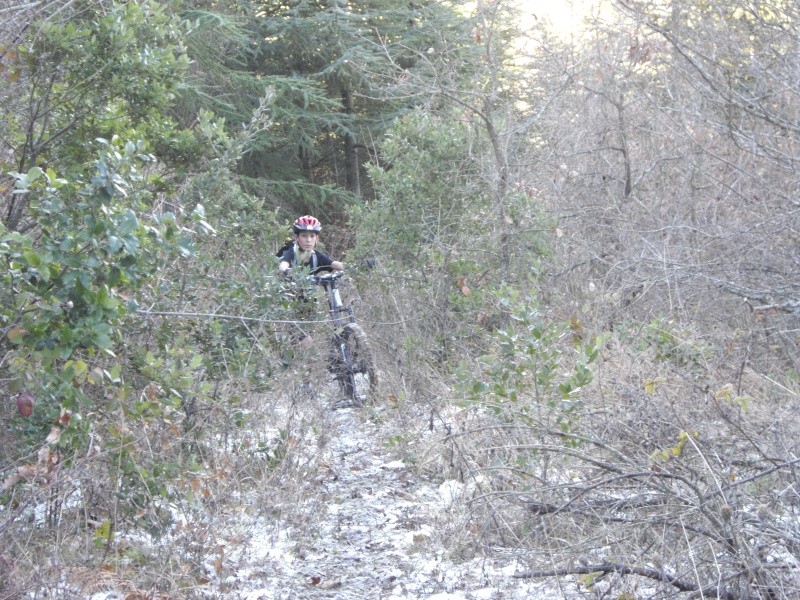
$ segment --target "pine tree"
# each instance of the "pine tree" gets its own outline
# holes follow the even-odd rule
[[[403,4],[388,0],[374,0],[352,3],[341,0],[295,0],[279,4],[261,3],[259,27],[264,41],[257,55],[258,69],[273,76],[291,77],[297,82],[312,82],[324,90],[327,98],[337,103],[337,110],[328,113],[298,112],[297,118],[291,125],[291,136],[297,147],[297,167],[308,181],[327,182],[342,186],[356,196],[367,196],[371,193],[363,188],[362,165],[376,151],[373,145],[394,118],[418,102],[418,98],[396,97],[384,87],[388,82],[395,83],[404,70],[415,68],[427,51],[438,46],[443,22],[459,22],[460,18],[450,9],[435,1]],[[297,106],[308,112],[308,99],[299,96]]]

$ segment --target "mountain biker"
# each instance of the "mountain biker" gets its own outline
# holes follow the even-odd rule
[[[285,249],[280,259],[278,271],[281,276],[290,276],[292,268],[303,267],[308,268],[312,274],[320,271],[343,270],[343,263],[334,260],[328,255],[315,249],[321,229],[321,221],[310,215],[304,215],[294,221],[292,228],[296,238],[293,244]]]
[[[279,274],[291,280],[294,268],[315,274],[324,271],[343,271],[343,263],[334,260],[327,254],[315,249],[322,226],[319,220],[309,214],[296,219],[293,224],[294,240],[289,239],[279,253],[280,259],[278,270]],[[295,293],[297,316],[299,320],[290,336],[293,345],[304,352],[313,345],[312,337],[300,326],[302,322],[315,319],[316,308],[313,298],[306,296],[302,289]],[[328,370],[335,373],[343,366],[334,349],[328,360]],[[354,383],[351,383],[349,397],[337,402],[335,407],[342,408],[353,405],[355,390]],[[313,393],[310,368],[306,367],[302,389],[307,393]],[[289,350],[288,358],[292,356]]]
[[[291,278],[293,269],[305,269],[313,274],[322,271],[343,270],[343,264],[332,259],[329,255],[315,249],[321,229],[321,221],[310,215],[304,215],[295,220],[292,227],[295,238],[292,243],[287,243],[281,255],[278,270],[279,275]],[[316,311],[313,300],[305,295],[301,289],[297,297],[297,318],[301,320],[314,320]],[[302,349],[308,349],[313,342],[311,336],[306,333],[298,323],[291,337],[293,344]]]

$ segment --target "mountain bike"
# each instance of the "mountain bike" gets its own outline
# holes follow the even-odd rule
[[[326,273],[308,276],[309,281],[322,287],[327,298],[329,314],[334,326],[328,370],[333,374],[346,398],[355,405],[362,405],[367,401],[368,395],[376,390],[378,379],[373,357],[369,347],[366,334],[356,321],[352,308],[343,304],[339,289],[339,279],[344,275],[344,271],[334,271]]]

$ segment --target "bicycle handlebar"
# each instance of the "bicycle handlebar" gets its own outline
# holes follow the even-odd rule
[[[330,271],[320,275],[314,274],[306,275],[303,279],[315,284],[320,284],[337,280],[344,275],[344,271]],[[282,274],[287,280],[295,280],[293,271],[291,268],[287,268]]]
[[[344,275],[344,271],[332,271],[319,275],[309,275],[307,279],[315,284],[319,285],[332,282],[338,279]]]

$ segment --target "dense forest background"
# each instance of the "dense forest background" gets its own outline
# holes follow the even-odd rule
[[[257,488],[264,502],[295,492],[297,440],[316,436],[313,423],[264,411],[271,398],[295,394],[305,366],[286,360],[284,337],[295,308],[275,274],[275,255],[296,215],[311,213],[322,221],[324,249],[347,264],[349,296],[380,366],[380,390],[362,414],[395,432],[384,441],[431,480],[457,478],[473,486],[469,513],[446,531],[454,557],[511,548],[528,562],[530,578],[583,577],[585,597],[634,598],[798,598],[800,546],[798,459],[800,287],[800,16],[794,1],[610,0],[568,32],[552,30],[531,1],[178,0],[129,2],[106,0],[1,1],[0,6],[0,415],[0,597],[29,595],[73,564],[110,565],[142,588],[181,594],[202,577],[188,563],[114,546],[122,531],[163,535],[174,526],[174,506],[200,524],[229,497]],[[283,419],[278,439],[258,438],[263,423]]]

